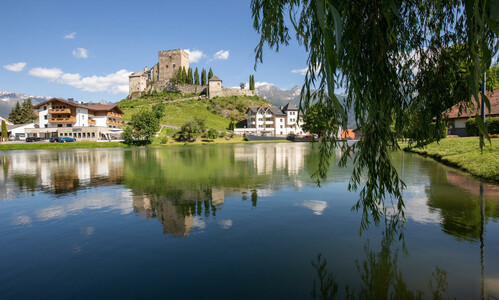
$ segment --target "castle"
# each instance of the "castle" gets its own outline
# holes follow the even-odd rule
[[[187,93],[202,93],[207,94],[210,99],[216,96],[248,95],[250,96],[254,95],[253,91],[237,88],[223,88],[221,79],[216,76],[209,78],[207,86],[188,84],[174,84],[172,80],[176,71],[180,68],[189,69],[189,54],[182,49],[176,49],[174,50],[158,51],[158,63],[150,69],[146,67],[143,71],[138,71],[129,75],[129,99],[133,99],[141,96],[149,92],[156,91],[179,91]]]

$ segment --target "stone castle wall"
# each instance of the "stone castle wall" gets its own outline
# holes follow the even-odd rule
[[[210,98],[216,97],[216,96],[220,97],[239,96],[254,96],[254,92],[250,90],[243,89],[237,88],[222,88],[221,91],[220,91],[213,93],[210,92]]]
[[[167,81],[171,80],[176,70],[183,66],[187,71],[189,67],[189,55],[184,50],[180,49],[175,50],[161,51],[158,52],[158,56],[157,81]]]

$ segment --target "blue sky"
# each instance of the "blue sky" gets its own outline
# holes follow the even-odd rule
[[[254,49],[258,41],[258,36],[252,25],[250,1],[235,0],[229,1],[147,1],[45,1],[1,0],[0,7],[2,14],[0,21],[0,89],[37,95],[68,98],[72,96],[75,100],[94,101],[106,100],[114,102],[126,97],[128,88],[128,73],[152,66],[157,62],[157,50],[188,49],[199,58],[196,63],[191,54],[191,67],[206,68],[212,67],[215,74],[221,78],[225,87],[238,86],[240,82],[247,82],[249,74],[255,74],[255,81],[272,83],[281,88],[290,88],[303,83],[303,76],[298,70],[305,68],[307,56],[304,49],[293,42],[278,53],[266,49],[263,62],[254,72]]]

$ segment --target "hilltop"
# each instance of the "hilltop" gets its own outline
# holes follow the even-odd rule
[[[196,118],[204,119],[208,128],[213,128],[221,130],[226,129],[231,121],[237,123],[246,120],[246,109],[250,106],[273,106],[270,102],[258,96],[241,96],[217,97],[210,99],[202,98],[194,94],[188,94],[168,92],[162,92],[144,96],[133,100],[124,99],[116,104],[124,111],[123,121],[129,121],[134,113],[138,112],[143,109],[148,109],[155,104],[162,102],[166,103],[165,116],[162,120],[162,124],[172,127],[180,127],[188,120]]]

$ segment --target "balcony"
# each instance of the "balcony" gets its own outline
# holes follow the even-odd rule
[[[48,121],[50,123],[76,123],[76,118],[74,117],[65,117],[63,118],[49,118]]]
[[[107,120],[106,124],[107,122],[107,126],[108,125],[120,126],[124,124],[121,122],[111,120]]]
[[[64,108],[62,109],[49,109],[48,112],[50,114],[71,114],[71,110],[68,108]]]
[[[96,121],[91,119],[88,119],[89,126],[90,125],[96,125]]]
[[[106,118],[107,117],[122,118],[122,114],[120,114],[113,112],[109,112],[106,114]]]

